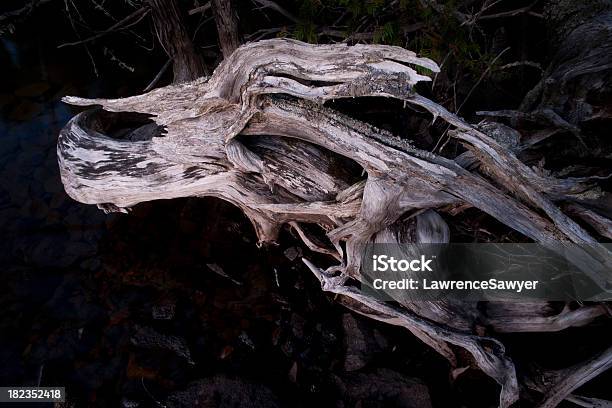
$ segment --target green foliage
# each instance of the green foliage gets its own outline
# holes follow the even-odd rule
[[[354,16],[374,15],[382,9],[385,5],[387,3],[386,0],[337,0],[338,5],[347,8]]]
[[[373,39],[373,43],[390,44],[397,44],[399,39],[398,32],[399,31],[396,23],[392,22],[388,22],[383,25],[379,27],[378,26],[374,32]]]
[[[318,43],[318,38],[315,24],[311,22],[301,22],[296,25],[296,29],[293,33],[293,38],[302,41],[312,43]]]

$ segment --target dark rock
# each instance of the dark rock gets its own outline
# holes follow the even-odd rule
[[[297,258],[302,256],[302,252],[301,248],[297,247],[289,247],[283,252],[286,258],[290,260],[290,261],[294,261]]]
[[[428,388],[424,383],[417,379],[406,377],[399,373],[388,369],[379,369],[369,373],[346,373],[339,382],[338,389],[346,403],[346,407],[366,407],[370,408],[379,407],[418,408],[431,408],[432,406]]]
[[[290,325],[293,333],[298,339],[302,339],[304,336],[304,332],[306,321],[303,317],[296,313],[293,313],[291,317]]]
[[[97,258],[88,258],[81,262],[79,266],[84,269],[90,271],[95,271],[99,270],[102,264],[100,260]]]
[[[145,327],[138,327],[130,340],[133,345],[141,348],[155,350],[165,350],[171,352],[184,359],[190,364],[195,364],[191,357],[191,354],[186,342],[183,338],[177,336],[161,334],[151,328]]]
[[[204,379],[191,384],[186,390],[173,393],[165,402],[165,405],[170,408],[179,408],[186,407],[193,408],[232,408],[236,407],[247,408],[272,408],[281,406],[278,399],[268,388],[260,384],[255,384],[238,379],[234,379],[223,376],[215,376],[215,377]]]
[[[384,350],[387,346],[387,342],[380,332],[372,327],[370,322],[358,319],[350,313],[345,313],[342,319],[342,323],[344,334],[344,345],[345,349],[344,368],[345,371],[355,371],[364,367],[374,358],[375,354]]]
[[[174,301],[166,300],[155,304],[152,307],[152,315],[153,319],[158,320],[169,320],[173,319],[175,315],[176,305]]]
[[[86,363],[75,367],[74,375],[69,381],[74,381],[77,388],[84,391],[88,390],[92,391],[101,388],[104,383],[106,383],[119,376],[123,367],[121,357],[118,356],[107,359],[99,359],[95,361]]]
[[[124,408],[138,408],[140,405],[140,403],[136,401],[131,400],[126,398],[123,398],[121,401],[121,407]]]

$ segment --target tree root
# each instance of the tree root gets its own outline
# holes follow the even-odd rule
[[[374,319],[405,327],[448,359],[453,367],[458,361],[451,345],[468,350],[475,365],[501,385],[500,406],[507,407],[520,398],[516,370],[501,341],[476,334],[475,328],[484,321],[494,332],[551,331],[587,324],[607,311],[598,305],[587,305],[551,316],[544,304],[523,304],[520,310],[504,304],[489,304],[487,317],[472,304],[447,302],[412,302],[400,299],[400,307],[393,307],[362,294],[346,282],[359,276],[362,247],[369,242],[449,242],[448,226],[438,212],[460,207],[475,207],[532,240],[551,246],[556,242],[589,243],[592,249],[588,255],[602,267],[587,271],[602,286],[610,285],[608,252],[586,229],[569,216],[578,212],[581,220],[606,236],[610,225],[609,219],[582,206],[566,213],[557,204],[597,199],[601,194],[593,184],[580,179],[561,179],[541,174],[521,162],[496,125],[475,127],[414,91],[414,84],[431,79],[417,71],[439,72],[437,64],[399,47],[376,45],[311,45],[289,40],[274,39],[242,45],[220,65],[210,78],[158,89],[145,94],[121,99],[85,99],[67,96],[64,101],[80,106],[100,105],[103,109],[80,113],[62,130],[58,143],[59,164],[66,192],[77,201],[119,210],[144,201],[192,196],[217,196],[241,208],[254,225],[260,243],[274,241],[282,224],[290,224],[310,249],[333,256],[340,263],[324,271],[305,259],[306,264],[322,283],[323,289],[339,295],[343,304]],[[391,97],[425,109],[454,128],[449,134],[467,147],[475,169],[464,168],[456,161],[416,148],[407,141],[322,105],[327,100],[371,96]],[[121,112],[147,113],[164,134],[137,141],[109,137],[111,125]],[[579,385],[609,366],[600,359],[586,362],[575,379],[552,387],[541,406],[552,407]],[[330,244],[309,236],[302,226],[317,223],[327,234]]]

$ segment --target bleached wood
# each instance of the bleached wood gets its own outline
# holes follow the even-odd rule
[[[475,207],[537,242],[548,244],[559,242],[589,243],[593,249],[589,255],[602,267],[588,272],[602,285],[610,284],[610,276],[600,272],[610,267],[606,251],[597,240],[558,207],[557,202],[597,198],[601,193],[586,181],[543,176],[518,160],[511,142],[485,126],[475,127],[414,91],[414,84],[431,79],[419,71],[439,72],[437,64],[399,47],[376,45],[313,45],[277,38],[241,46],[216,69],[212,76],[122,99],[85,99],[66,96],[65,102],[83,106],[99,105],[103,108],[78,114],[61,132],[57,147],[62,180],[68,194],[80,202],[99,205],[106,210],[123,210],[144,201],[192,196],[217,196],[241,208],[253,224],[260,243],[274,241],[282,224],[291,224],[310,249],[332,255],[339,263],[324,272],[307,260],[308,267],[322,281],[323,289],[340,295],[347,306],[376,319],[405,327],[456,365],[457,357],[450,344],[466,349],[473,356],[474,364],[501,384],[500,406],[507,407],[520,397],[515,367],[500,341],[474,333],[478,322],[486,322],[493,331],[551,331],[582,325],[604,314],[604,309],[597,306],[580,308],[551,317],[542,305],[525,305],[522,312],[503,305],[490,305],[486,316],[473,304],[446,302],[412,302],[408,299],[397,299],[403,308],[392,308],[366,296],[345,283],[351,277],[359,277],[362,247],[369,242],[448,242],[448,226],[439,213],[445,209]],[[420,107],[452,126],[450,133],[470,151],[470,170],[447,158],[418,149],[403,139],[325,107],[325,100],[372,96],[395,98]],[[165,131],[161,137],[116,139],[107,136],[109,125],[117,118],[107,112],[136,112],[146,114]],[[307,235],[301,225],[307,223],[320,224],[332,245],[326,248]],[[596,229],[609,228],[610,220],[586,214],[583,221],[596,220]],[[362,167],[363,177],[350,169]]]

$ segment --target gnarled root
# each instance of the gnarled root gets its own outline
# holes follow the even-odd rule
[[[158,89],[145,94],[121,99],[87,99],[65,97],[67,103],[84,106],[99,105],[103,108],[82,113],[71,120],[61,132],[57,149],[64,188],[73,199],[117,211],[144,201],[191,196],[215,196],[237,205],[251,219],[261,243],[276,240],[280,225],[290,223],[310,249],[330,255],[340,263],[324,271],[306,260],[308,267],[320,279],[325,290],[341,295],[340,300],[353,310],[388,323],[405,327],[456,365],[458,360],[451,345],[467,350],[473,356],[473,364],[501,384],[500,406],[507,407],[520,397],[515,366],[498,339],[477,335],[476,326],[486,323],[492,332],[551,331],[587,324],[607,311],[598,305],[584,306],[552,316],[543,304],[524,304],[519,314],[514,306],[489,304],[486,317],[475,305],[453,302],[412,302],[400,299],[396,308],[366,296],[347,283],[358,276],[362,247],[369,242],[449,242],[448,226],[439,213],[473,206],[534,241],[549,244],[553,242],[589,243],[593,249],[591,256],[610,271],[608,253],[586,229],[569,216],[575,214],[598,230],[609,228],[610,220],[577,203],[584,196],[595,200],[600,193],[588,181],[558,178],[538,173],[518,160],[511,146],[498,137],[501,124],[474,127],[432,101],[415,93],[413,85],[430,79],[415,69],[438,72],[437,64],[399,47],[372,45],[311,45],[289,40],[274,39],[241,46],[217,68],[210,78]],[[455,161],[417,148],[407,141],[322,105],[326,100],[384,95],[427,110],[435,118],[443,119],[453,128],[450,133],[470,151]],[[129,111],[149,115],[155,126],[149,124],[119,138],[110,136],[113,121]],[[305,224],[318,224],[327,234],[329,244],[310,235]],[[610,277],[592,270],[592,278],[603,285],[609,284]],[[590,373],[599,373],[604,366],[596,360]],[[568,214],[558,207],[559,202],[571,202]],[[560,384],[564,391],[562,399],[576,387]],[[543,406],[553,406],[559,398],[548,397]]]

